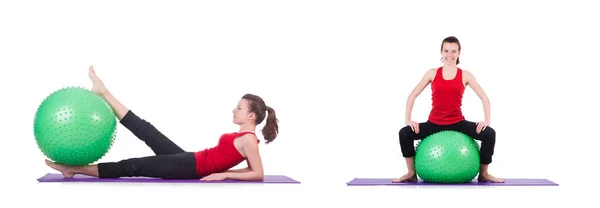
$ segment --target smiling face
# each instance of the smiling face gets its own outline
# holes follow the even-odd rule
[[[240,125],[248,122],[251,121],[255,120],[255,114],[251,112],[250,111],[250,101],[245,99],[240,99],[237,106],[232,110],[233,116],[233,123]]]
[[[456,64],[460,54],[460,45],[457,43],[448,42],[444,42],[442,45],[441,55],[445,64]]]

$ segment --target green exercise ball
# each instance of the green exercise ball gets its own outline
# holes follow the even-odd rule
[[[79,87],[67,87],[54,92],[44,99],[37,109],[34,120],[34,134],[38,147],[44,155],[55,162],[70,165],[87,165],[95,162],[102,158],[110,149],[116,136],[117,122],[116,116],[110,105],[101,97],[97,94],[89,90]]]
[[[417,144],[415,159],[415,170],[418,176],[425,182],[440,183],[464,183],[472,181],[477,175],[480,168],[479,145],[474,139],[465,134],[454,131],[440,131],[425,138]]]

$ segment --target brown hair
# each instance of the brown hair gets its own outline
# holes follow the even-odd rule
[[[441,47],[442,48],[439,50],[443,50],[443,43],[457,43],[459,48],[459,51],[461,51],[461,45],[458,39],[454,36],[449,36],[444,39],[443,39]],[[456,63],[458,65],[460,63],[459,58],[457,58]]]
[[[245,94],[242,98],[250,101],[250,107],[249,112],[256,114],[256,125],[260,124],[265,118],[267,116],[266,120],[266,124],[262,130],[263,137],[265,138],[267,144],[273,141],[277,137],[278,131],[278,120],[275,113],[274,109],[266,105],[262,98],[256,95],[252,94]]]

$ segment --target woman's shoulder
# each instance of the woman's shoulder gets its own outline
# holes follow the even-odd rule
[[[440,68],[431,68],[429,69],[425,72],[424,77],[431,81],[432,80],[434,79],[437,73]]]
[[[428,68],[427,72],[437,72],[437,71],[442,69],[442,67],[433,67],[429,69]]]
[[[465,77],[470,78],[474,76],[471,72],[471,71],[466,69],[460,68],[458,68],[461,73],[462,73],[463,77]]]
[[[240,136],[241,139],[251,143],[260,142],[260,141],[257,136],[256,136],[254,132],[240,132],[241,135]]]

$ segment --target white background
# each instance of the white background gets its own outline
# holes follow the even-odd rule
[[[578,1],[507,1],[492,2],[436,1],[403,2],[398,1],[256,1],[94,1],[13,1],[0,3],[0,76],[3,116],[1,127],[2,189],[10,192],[2,202],[47,207],[78,206],[135,205],[167,205],[207,207],[247,205],[253,207],[324,205],[368,205],[396,207],[434,204],[470,207],[513,204],[536,205],[587,202],[594,193],[581,190],[596,185],[597,122],[596,77],[600,34],[597,30],[597,7]],[[280,134],[273,144],[260,146],[266,174],[284,174],[301,181],[301,185],[291,185],[37,184],[36,179],[52,170],[43,164],[44,157],[35,144],[32,128],[33,115],[41,101],[52,92],[67,85],[91,88],[86,69],[92,64],[107,86],[119,100],[187,150],[195,151],[214,146],[222,133],[236,131],[231,112],[244,92],[259,94],[275,109],[280,120]],[[546,178],[558,183],[561,187],[419,187],[347,187],[345,183],[355,177],[398,177],[406,172],[398,141],[398,131],[404,124],[406,98],[428,68],[441,66],[439,49],[442,39],[451,35],[458,36],[463,48],[460,67],[474,74],[491,100],[491,126],[497,130],[496,154],[489,171],[500,178]],[[119,132],[114,146],[101,162],[151,155],[151,151],[119,124]],[[484,120],[482,103],[469,88],[465,93],[463,111],[468,120]],[[412,118],[417,121],[426,121],[431,105],[429,86],[416,101]]]

